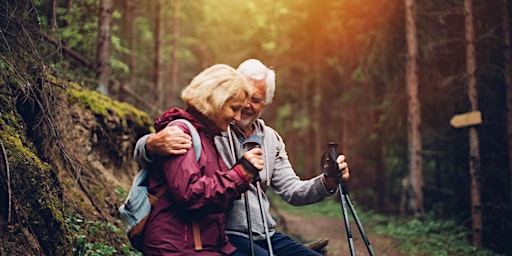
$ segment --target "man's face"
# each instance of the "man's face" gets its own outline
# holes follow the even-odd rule
[[[266,91],[267,87],[264,81],[256,81],[252,80],[251,82],[253,86],[253,93],[249,101],[246,105],[242,110],[241,114],[241,118],[237,125],[242,128],[246,127],[252,124],[255,120],[261,116],[266,106],[264,105],[266,95]]]

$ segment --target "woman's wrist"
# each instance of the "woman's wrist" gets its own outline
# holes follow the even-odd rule
[[[244,173],[242,169],[241,165],[236,165],[231,169],[234,171],[242,178],[247,185],[251,184],[250,183],[250,181]]]

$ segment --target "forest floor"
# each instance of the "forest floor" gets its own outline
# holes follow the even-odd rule
[[[303,240],[309,242],[315,241],[321,239],[328,239],[327,252],[327,256],[333,256],[350,255],[350,251],[346,234],[346,231],[343,219],[339,218],[319,216],[303,216],[290,213],[283,210],[279,212],[285,221],[287,230],[282,232],[292,236],[298,236]],[[380,235],[371,234],[367,233],[363,222],[363,227],[370,243],[372,249],[375,255],[384,256],[388,255],[399,256],[407,255],[396,248],[399,241]],[[370,255],[363,239],[355,223],[351,221],[350,226],[356,255]]]

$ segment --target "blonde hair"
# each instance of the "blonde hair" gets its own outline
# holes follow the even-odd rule
[[[221,110],[224,105],[230,100],[244,94],[247,99],[252,93],[252,87],[247,78],[241,75],[233,68],[224,64],[216,64],[199,73],[182,92],[181,97],[187,105],[194,108],[210,119]]]

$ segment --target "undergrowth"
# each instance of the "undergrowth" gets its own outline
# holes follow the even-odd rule
[[[416,256],[436,255],[441,256],[471,255],[476,256],[497,256],[501,255],[488,250],[471,245],[469,239],[469,231],[456,221],[447,219],[436,219],[435,214],[427,214],[423,220],[401,218],[381,215],[370,212],[361,211],[354,205],[357,216],[363,225],[365,232],[388,237],[397,241],[397,247],[407,255]],[[124,245],[121,253],[112,247],[95,240],[101,233],[112,232],[121,236],[125,234],[113,224],[99,221],[93,221],[85,220],[77,216],[65,218],[74,234],[75,240],[74,255],[141,255],[131,250],[129,245]],[[335,217],[343,221],[341,203],[334,198],[330,198],[318,203],[307,206],[296,207],[288,204],[271,192],[267,192],[270,196],[273,206],[279,210],[306,217]],[[349,214],[349,219],[353,222],[353,217]]]
[[[442,256],[447,255],[454,256],[458,255],[465,256],[469,255],[478,256],[497,256],[501,255],[488,250],[471,245],[469,238],[469,230],[465,229],[463,225],[453,220],[445,219],[439,219],[433,214],[427,214],[423,220],[411,218],[408,219],[381,215],[370,212],[364,212],[360,210],[354,205],[356,214],[363,226],[365,232],[385,236],[400,242],[396,243],[399,249],[403,251],[406,255],[417,256],[424,256],[431,255]],[[270,195],[273,206],[279,210],[302,216],[309,217],[319,216],[326,217],[336,217],[343,221],[343,215],[341,205],[338,198],[333,197],[312,205],[296,207],[288,204],[282,200],[279,196],[266,192]],[[348,217],[353,222],[353,217],[347,206]]]
[[[87,220],[75,215],[66,218],[66,222],[69,226],[71,231],[73,232],[74,240],[73,255],[101,256],[112,255],[122,255],[137,256],[141,254],[132,250],[130,245],[125,244],[121,245],[122,251],[119,251],[102,241],[97,240],[98,237],[104,237],[106,233],[113,233],[119,236],[125,236],[124,232],[113,224],[107,222]]]

